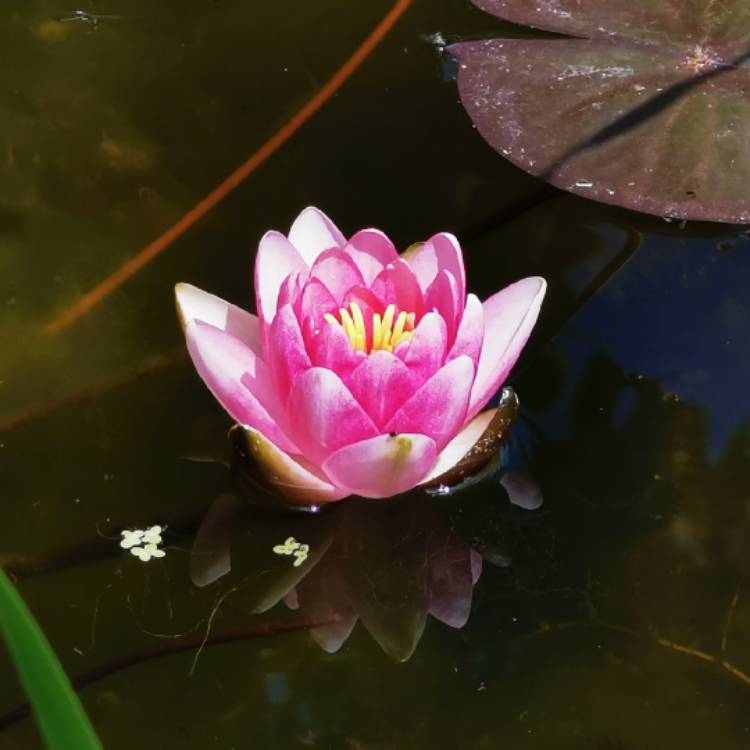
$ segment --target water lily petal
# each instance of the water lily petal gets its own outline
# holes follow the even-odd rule
[[[282,284],[289,275],[296,272],[305,272],[309,270],[307,264],[289,240],[277,231],[269,231],[261,239],[256,257],[254,282],[255,286],[256,304],[261,321],[269,325],[276,313],[279,294]]]
[[[188,323],[186,330],[187,346],[197,371],[215,397],[235,421],[255,428],[279,445],[284,450],[299,451],[283,430],[284,412],[278,399],[268,367],[252,350],[236,337],[210,324],[195,320]]]
[[[484,334],[484,314],[482,304],[476,295],[470,293],[466,299],[466,303],[454,342],[449,351],[447,359],[452,359],[462,355],[468,355],[477,366],[481,351]]]
[[[175,287],[175,294],[179,317],[184,330],[190,320],[201,320],[231,334],[247,345],[256,355],[260,355],[262,350],[259,318],[241,309],[218,297],[189,284],[179,282]]]
[[[291,306],[287,305],[279,309],[270,327],[266,349],[268,365],[273,376],[275,387],[281,401],[285,402],[293,383],[301,374],[312,366],[299,325],[298,321]]]
[[[293,272],[283,282],[280,288],[277,303],[277,310],[286,305],[291,305],[294,310],[295,314],[299,316],[301,304],[301,293],[308,279],[308,273]]]
[[[448,626],[459,629],[465,625],[470,615],[473,590],[471,555],[472,549],[451,534],[435,548],[430,558],[430,564],[428,568],[430,603],[430,614]]]
[[[330,370],[314,366],[298,378],[293,386],[287,409],[294,438],[303,450],[304,454],[316,463],[322,463],[330,454],[347,445],[377,435],[378,430],[368,415],[351,394],[339,376]]]
[[[349,489],[352,493],[371,498],[388,497],[404,492],[415,486],[432,467],[436,458],[436,447],[433,440],[423,434],[400,434],[396,435],[380,435],[342,448],[331,455],[323,465],[323,469],[336,485]]]
[[[337,314],[340,305],[325,285],[320,279],[313,277],[307,281],[301,294],[298,314],[300,322],[304,332],[321,328],[326,313]]]
[[[460,432],[446,445],[440,453],[434,468],[422,482],[426,483],[431,482],[454,467],[472,448],[486,430],[496,413],[496,408],[481,413],[464,426]]]
[[[537,510],[542,505],[544,501],[541,488],[534,478],[522,471],[512,471],[507,473],[501,478],[500,483],[504,488],[508,494],[509,500],[512,504],[529,511]]]
[[[463,301],[466,293],[465,272],[460,244],[455,236],[449,233],[440,233],[435,235],[422,245],[417,251],[410,255],[408,261],[423,291],[427,290],[442,269],[450,271],[457,283],[458,300]]]
[[[372,314],[377,313],[383,314],[384,309],[382,303],[374,293],[366,287],[362,286],[355,286],[347,292],[344,298],[343,306],[348,308],[351,303],[356,303],[362,311],[367,326],[371,329]]]
[[[296,460],[257,430],[246,428],[244,432],[246,449],[260,468],[264,478],[282,494],[300,504],[305,505],[318,504],[336,501],[350,494],[347,490],[335,486],[310,465],[305,463],[303,459]]]
[[[483,564],[482,555],[472,548],[470,551],[470,557],[472,580],[472,584],[475,585],[479,579],[481,575]]]
[[[328,653],[333,654],[339,651],[349,637],[359,619],[357,615],[352,615],[343,618],[338,622],[317,626],[310,628],[309,633],[322,649]]]
[[[471,417],[480,411],[503,383],[519,356],[536,322],[546,289],[546,281],[540,277],[529,277],[506,287],[485,301],[483,305],[485,334],[476,377],[472,391],[468,417]]]
[[[439,314],[430,311],[422,318],[415,329],[413,338],[407,347],[399,347],[395,353],[401,358],[410,370],[416,374],[421,382],[425,381],[436,372],[444,362],[447,344],[447,330],[445,322]]]
[[[425,309],[438,312],[446,322],[447,338],[448,347],[453,345],[458,325],[459,312],[464,299],[458,297],[458,288],[456,280],[452,273],[446,269],[441,269],[429,287],[425,296]]]
[[[323,321],[319,331],[307,330],[303,332],[309,356],[313,365],[333,370],[344,380],[361,363],[366,356],[363,352],[355,352],[347,335],[339,324]]]
[[[418,319],[422,315],[424,308],[424,299],[418,282],[408,263],[399,257],[383,269],[373,281],[370,288],[381,302],[384,308],[393,303],[399,312],[404,311],[408,313],[414,312]]]
[[[292,225],[288,236],[289,240],[310,267],[322,252],[334,247],[338,248],[343,247],[346,243],[345,237],[327,215],[315,207],[308,207],[301,212]]]
[[[461,356],[445,365],[416,391],[412,397],[403,404],[383,429],[389,432],[418,432],[433,438],[439,452],[451,440],[464,422],[474,375],[474,364],[468,356]]]
[[[334,297],[337,303],[341,306],[348,290],[355,286],[364,285],[364,280],[354,260],[341,249],[333,248],[320,254],[311,268],[311,277],[319,279]]]
[[[398,259],[398,254],[391,240],[382,232],[376,229],[365,229],[358,232],[351,238],[344,249],[354,260],[362,274],[366,285],[369,286],[386,265]]]
[[[345,381],[352,394],[359,402],[378,427],[384,425],[401,405],[412,395],[417,385],[416,378],[397,356],[383,350],[373,352],[363,360]]]

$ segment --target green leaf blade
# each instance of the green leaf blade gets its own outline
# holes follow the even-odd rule
[[[4,572],[0,568],[0,630],[4,637],[24,688],[28,696],[43,737],[49,750],[101,750],[102,746],[95,733],[75,691],[41,629],[24,602]]]

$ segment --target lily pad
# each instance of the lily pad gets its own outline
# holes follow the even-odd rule
[[[459,61],[458,82],[461,100],[481,134],[497,151],[524,170],[563,189],[596,200],[666,217],[738,223],[750,222],[750,8],[744,0],[664,0],[658,3],[651,0],[473,0],[478,7],[507,21],[577,37],[554,39],[502,39],[456,44],[448,49]]]

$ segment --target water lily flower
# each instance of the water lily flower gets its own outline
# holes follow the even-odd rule
[[[271,484],[294,503],[319,504],[350,496],[389,497],[437,479],[465,456],[482,435],[494,416],[494,410],[481,411],[508,376],[536,322],[546,286],[543,278],[526,278],[507,287],[483,302],[467,292],[461,247],[453,234],[441,233],[399,255],[388,237],[377,229],[363,229],[347,240],[330,219],[316,208],[307,208],[295,220],[287,236],[271,230],[260,240],[255,265],[256,316],[185,283],[176,285],[177,305],[190,354],[200,376],[231,417],[244,428],[248,450]]]

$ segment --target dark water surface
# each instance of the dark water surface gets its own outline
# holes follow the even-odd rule
[[[510,33],[462,0],[418,0],[355,77],[296,137],[183,239],[70,329],[50,337],[39,328],[181,216],[310,98],[391,7],[381,0],[353,5],[342,0],[173,3],[98,1],[85,11],[119,18],[60,23],[73,9],[62,2],[6,2],[0,19],[2,138],[0,142],[0,489],[6,510],[0,530],[0,554],[72,677],[89,676],[80,693],[106,748],[557,748],[575,750],[750,747],[750,441],[750,240],[739,227],[670,224],[559,194],[502,161],[474,131],[430,36],[440,31],[451,41]],[[349,234],[366,225],[384,228],[401,248],[446,228],[464,242],[470,287],[483,298],[525,274],[544,274],[551,286],[539,325],[512,381],[523,408],[504,458],[506,472],[544,496],[536,511],[513,506],[496,478],[488,493],[394,506],[342,504],[327,515],[289,517],[251,511],[231,495],[237,488],[221,463],[185,459],[223,457],[228,422],[189,365],[173,309],[172,286],[185,280],[252,309],[250,274],[255,244],[266,228],[285,228],[308,203],[320,206]],[[0,749],[42,747],[33,722],[10,713],[24,700],[5,654],[0,655]],[[143,563],[118,547],[121,529],[165,525],[165,558]],[[271,549],[292,535],[311,549],[299,566]]]

